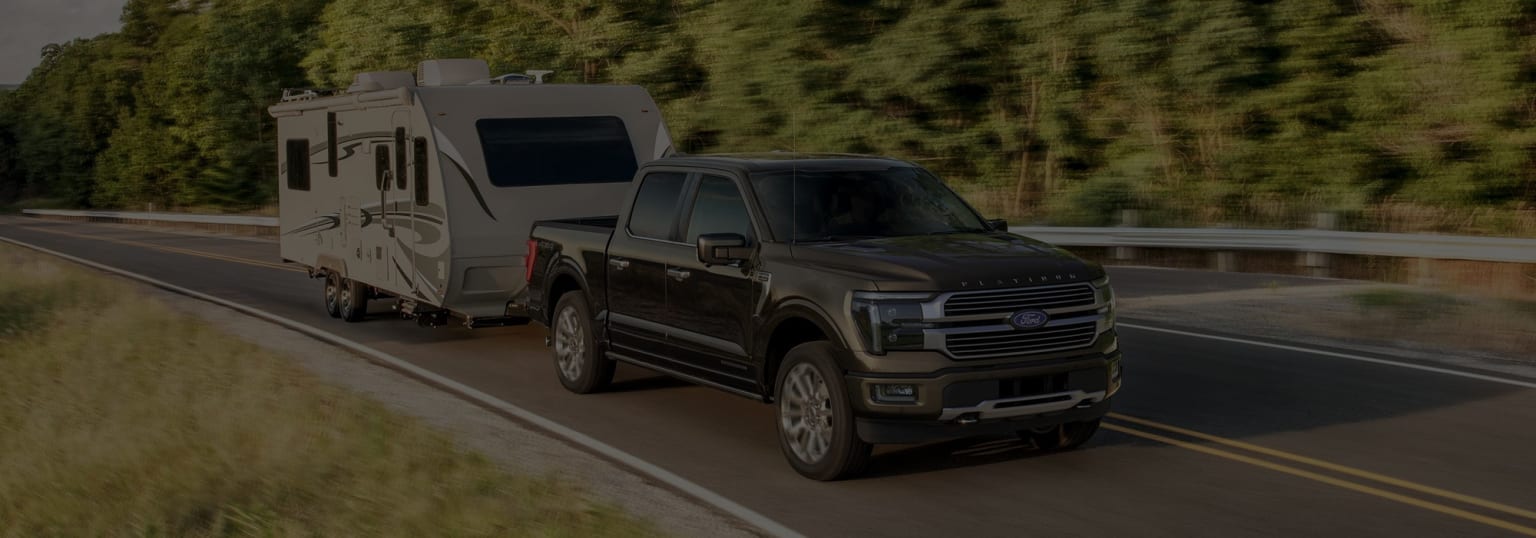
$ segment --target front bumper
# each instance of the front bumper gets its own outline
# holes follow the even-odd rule
[[[929,375],[907,374],[849,373],[846,378],[861,437],[870,443],[911,443],[950,438],[1010,432],[1062,423],[1095,419],[1108,413],[1110,400],[1119,389],[1121,353],[1115,351],[1045,361],[1031,360],[1002,365],[948,368]],[[910,385],[916,395],[912,402],[894,402],[880,395],[880,385]]]
[[[856,418],[856,426],[859,437],[866,442],[876,444],[912,444],[979,436],[1010,435],[1022,430],[1097,419],[1109,414],[1112,398],[1058,412],[979,421],[974,423],[964,424],[957,421],[945,422],[929,420]]]

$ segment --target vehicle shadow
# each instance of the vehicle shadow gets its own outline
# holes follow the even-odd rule
[[[994,436],[965,438],[927,444],[877,450],[863,479],[889,478],[963,468],[998,464],[1064,455],[1102,447],[1141,444],[1138,439],[1101,430],[1087,444],[1073,451],[1050,451],[1037,449],[1032,443],[1012,436]]]

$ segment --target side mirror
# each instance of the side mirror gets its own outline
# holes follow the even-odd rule
[[[993,219],[986,221],[986,224],[989,229],[993,231],[1001,231],[1006,232],[1008,229],[1008,222],[1004,219]]]
[[[717,233],[715,234],[702,234],[697,239],[697,256],[699,261],[708,265],[727,265],[745,261],[751,256],[751,250],[748,246],[748,241],[746,237],[740,234],[732,233]]]

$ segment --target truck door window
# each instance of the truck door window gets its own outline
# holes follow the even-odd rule
[[[406,160],[406,130],[402,127],[396,127],[394,133],[395,169],[396,188],[404,191],[407,187]]]
[[[737,187],[729,178],[707,175],[701,179],[687,227],[687,242],[692,243],[696,242],[699,235],[711,233],[735,233],[749,238],[753,237],[752,224],[743,199]]]
[[[416,205],[425,206],[429,204],[428,171],[428,147],[427,140],[423,137],[416,137],[413,142],[414,146],[413,165],[415,184],[415,192],[414,196]]]
[[[327,112],[327,147],[328,173],[329,177],[334,178],[338,176],[338,160],[337,121],[337,116],[335,112]]]
[[[381,191],[389,190],[390,185],[390,172],[391,162],[389,156],[389,146],[384,144],[378,144],[374,146],[376,170],[376,188]]]
[[[286,143],[287,187],[292,190],[309,191],[310,185],[309,139],[288,139]]]
[[[628,222],[629,233],[637,237],[664,240],[673,240],[675,223],[679,202],[687,174],[675,172],[660,172],[646,175],[639,186]]]

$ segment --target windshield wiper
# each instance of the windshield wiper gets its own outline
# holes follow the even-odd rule
[[[930,232],[921,235],[947,235],[962,234],[985,233],[989,231],[984,229],[958,229],[954,230],[949,230]]]
[[[871,235],[826,235],[813,238],[805,238],[796,240],[797,243],[823,242],[844,241],[851,241],[867,239],[877,239],[887,236]]]

